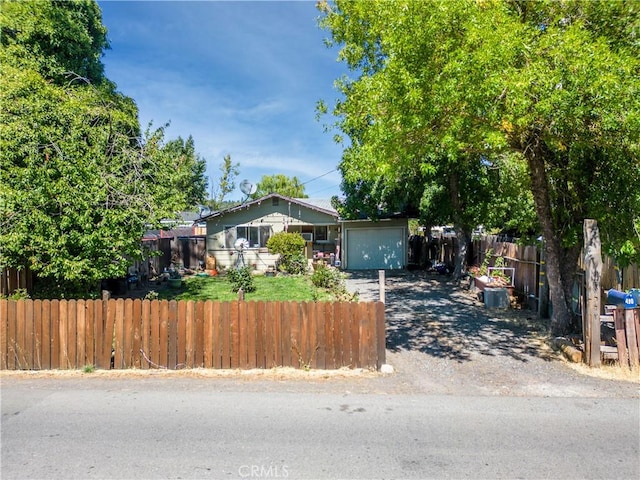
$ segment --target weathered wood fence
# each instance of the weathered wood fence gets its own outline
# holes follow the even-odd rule
[[[0,369],[77,369],[91,364],[101,369],[156,368],[180,369],[184,368],[245,369],[284,366],[299,368],[335,369],[343,367],[378,369],[385,360],[385,329],[384,304],[371,302],[289,302],[235,301],[231,302],[113,299],[109,300],[0,300]]]
[[[600,316],[600,323],[613,326],[614,335],[610,338],[605,338],[605,345],[600,345],[600,355],[605,359],[618,360],[620,365],[636,368],[640,365],[640,308],[629,309],[625,309],[621,307],[608,306],[605,308],[606,314]]]

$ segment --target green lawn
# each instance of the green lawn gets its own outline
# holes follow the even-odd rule
[[[257,274],[254,278],[257,291],[250,293],[245,293],[245,300],[298,301],[314,301],[318,300],[327,301],[333,300],[332,295],[323,289],[318,289],[312,284],[309,276],[288,276],[280,275],[273,277],[268,277]],[[226,301],[237,300],[238,296],[231,288],[231,284],[224,276],[206,277],[196,277],[184,278],[183,288],[175,289],[166,288],[159,292],[159,298],[164,299],[189,300],[211,300]]]

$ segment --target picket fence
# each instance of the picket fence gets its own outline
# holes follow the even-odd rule
[[[358,368],[379,369],[385,360],[385,327],[384,304],[377,302],[284,302],[236,301],[230,302],[121,299],[98,300],[4,300],[0,301],[0,370],[80,369],[90,364],[100,369],[157,368],[180,369],[184,368],[247,369],[282,366],[317,369]]]

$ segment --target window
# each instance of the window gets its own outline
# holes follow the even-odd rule
[[[315,226],[314,229],[314,240],[317,242],[324,242],[328,241],[328,227],[326,226]]]
[[[246,238],[249,242],[250,248],[266,248],[266,244],[272,233],[272,228],[270,225],[248,226],[238,225],[240,226],[225,226],[224,234],[225,238],[225,248],[230,249],[234,248],[235,241],[239,238]]]

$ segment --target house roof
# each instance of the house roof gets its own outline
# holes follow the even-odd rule
[[[272,193],[260,198],[232,207],[212,213],[209,215],[203,217],[199,220],[207,220],[249,208],[254,205],[258,205],[262,202],[273,198],[277,198],[290,203],[302,206],[306,208],[338,218],[339,214],[330,204],[330,200],[312,199],[302,199],[289,197],[276,193]]]

